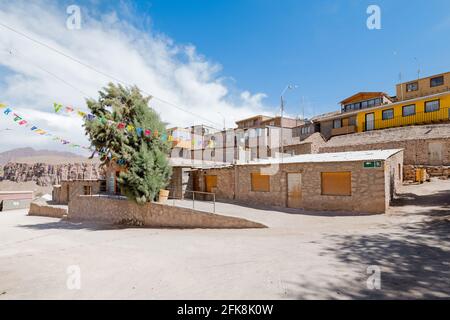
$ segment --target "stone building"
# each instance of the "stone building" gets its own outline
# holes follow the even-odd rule
[[[74,198],[80,195],[88,195],[97,194],[106,191],[105,180],[96,179],[94,180],[76,180],[62,181],[61,184],[53,186],[52,197],[53,202],[57,204],[66,205]]]
[[[320,146],[320,153],[357,151],[368,150],[391,149],[404,149],[404,165],[410,165],[433,166],[450,166],[450,124],[437,124],[433,125],[413,126],[399,128],[394,128],[377,131],[373,131],[335,137],[331,138],[327,143]]]
[[[338,211],[361,213],[384,213],[388,207],[397,189],[402,184],[403,158],[403,151],[399,149],[301,155],[280,159],[272,159],[221,168],[216,168],[196,171],[193,184],[200,191],[214,192],[218,201],[235,201],[249,205],[268,207],[284,207],[311,210]]]

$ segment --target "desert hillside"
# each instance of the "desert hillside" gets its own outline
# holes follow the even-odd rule
[[[48,193],[51,194],[52,186],[59,183],[63,180],[72,179],[96,179],[102,176],[102,171],[99,167],[98,159],[89,159],[73,153],[47,150],[35,150],[31,148],[21,148],[0,153],[0,191],[34,191],[36,195]]]

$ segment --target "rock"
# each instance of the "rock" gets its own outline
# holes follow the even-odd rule
[[[40,186],[49,186],[57,184],[64,180],[80,180],[101,179],[104,175],[103,170],[99,168],[99,164],[85,163],[62,164],[54,165],[42,163],[28,164],[23,163],[9,162],[3,168],[3,175],[0,180],[7,180],[20,183],[21,182],[33,181]]]

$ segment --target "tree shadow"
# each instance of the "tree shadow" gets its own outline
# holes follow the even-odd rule
[[[126,226],[115,225],[103,223],[95,222],[80,222],[65,220],[59,220],[61,221],[53,222],[36,224],[20,225],[17,227],[30,229],[35,230],[81,230],[83,229],[93,231],[107,230],[111,230],[124,229]]]
[[[387,224],[381,225],[376,233],[328,235],[325,239],[325,246],[320,255],[336,258],[330,264],[330,269],[336,268],[340,273],[336,272],[337,279],[330,281],[334,275],[324,275],[324,281],[320,285],[310,282],[305,275],[297,285],[297,292],[293,297],[298,298],[312,297],[315,293],[327,299],[345,298],[352,299],[450,299],[450,190],[445,190],[428,195],[419,195],[408,193],[399,195],[397,206],[405,205],[418,206],[419,210],[415,210],[410,216],[422,216],[417,220],[394,226]],[[371,274],[366,271],[369,266],[379,267],[381,271],[381,290],[367,288],[367,281]],[[342,276],[342,268],[352,270],[350,275]]]

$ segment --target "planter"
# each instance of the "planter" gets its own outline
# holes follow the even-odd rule
[[[169,190],[160,189],[158,202],[160,203],[164,203],[168,200],[169,194]]]

